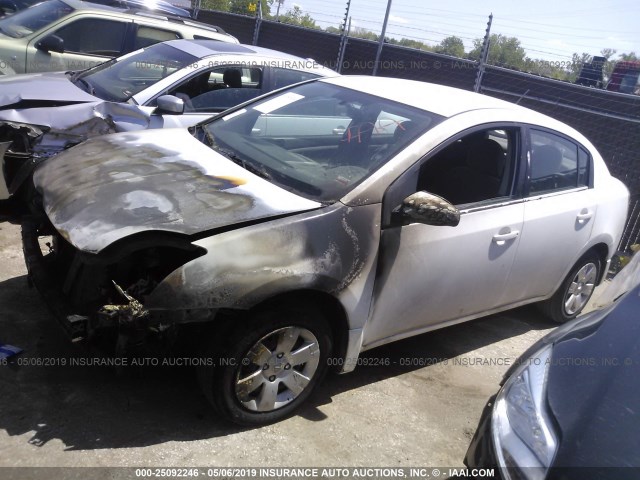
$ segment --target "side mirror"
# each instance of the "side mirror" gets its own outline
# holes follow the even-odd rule
[[[157,113],[182,114],[184,110],[185,105],[183,100],[175,96],[171,95],[163,95],[157,98]]]
[[[64,53],[64,43],[63,39],[56,35],[49,35],[36,42],[35,47],[37,49],[45,52],[49,52]]]
[[[413,194],[404,199],[403,203],[399,208],[400,214],[404,217],[414,222],[435,226],[458,226],[460,219],[460,213],[458,209],[446,200],[436,195],[424,191],[420,191]]]

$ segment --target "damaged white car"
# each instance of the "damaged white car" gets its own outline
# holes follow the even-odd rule
[[[214,114],[270,91],[316,77],[337,76],[336,72],[321,66],[314,61],[263,48],[206,40],[176,40],[151,46],[83,71],[4,76],[0,77],[0,200],[4,200],[21,191],[21,203],[30,198],[30,175],[36,165],[64,149],[97,135],[116,132],[194,125]]]
[[[612,176],[594,146],[574,129],[543,115],[503,101],[447,87],[396,79],[348,76],[310,81],[261,98],[192,128],[115,134],[94,138],[47,161],[33,174],[46,214],[23,225],[23,243],[29,275],[74,341],[111,334],[119,355],[137,355],[157,342],[168,347],[180,332],[199,325],[203,351],[199,377],[206,395],[223,416],[246,426],[281,420],[305,401],[330,365],[338,365],[342,373],[355,369],[361,352],[396,340],[536,301],[552,319],[562,322],[577,316],[604,275],[620,238],[627,212],[628,190]],[[44,252],[39,238],[53,236]]]

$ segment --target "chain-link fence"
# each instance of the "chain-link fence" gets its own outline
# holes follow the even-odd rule
[[[602,154],[612,174],[624,182],[631,192],[630,217],[621,246],[627,248],[640,239],[640,97],[591,88],[494,65],[486,65],[479,88],[482,93],[516,103],[556,118],[574,127],[590,139]],[[240,41],[278,50],[306,58],[313,58],[317,62],[346,74],[372,75],[379,43],[372,40],[349,37],[344,43],[340,34],[241,15],[211,11],[200,11],[198,20],[218,25],[237,37]],[[378,65],[377,75],[431,82],[470,90],[474,89],[479,69],[479,62],[393,44],[385,42]],[[484,29],[485,25],[479,21],[479,27]],[[343,61],[337,64],[342,55]]]

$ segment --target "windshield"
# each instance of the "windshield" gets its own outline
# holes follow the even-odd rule
[[[79,87],[102,99],[117,102],[124,102],[128,100],[134,95],[156,83],[162,79],[180,69],[197,61],[196,57],[174,47],[164,44],[156,44],[146,49],[137,51],[80,73],[72,79]]]
[[[204,124],[197,129],[202,141],[246,168],[285,189],[309,199],[326,203],[337,201],[359,183],[368,177],[413,140],[440,121],[441,117],[400,103],[322,82],[313,82],[294,87]]]
[[[0,33],[15,38],[21,38],[29,35],[47,26],[74,11],[74,8],[59,0],[49,0],[7,17],[0,19]]]

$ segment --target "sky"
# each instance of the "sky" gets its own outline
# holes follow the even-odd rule
[[[574,52],[598,55],[603,48],[616,49],[618,54],[634,51],[640,55],[640,0],[537,0],[533,1],[503,0],[454,0],[448,3],[425,0],[392,0],[387,36],[419,40],[431,45],[436,45],[445,37],[455,35],[463,39],[467,51],[471,50],[473,39],[484,36],[489,14],[493,14],[492,33],[498,33],[519,38],[529,57],[557,61],[569,60]],[[337,26],[343,21],[347,0],[284,0],[280,12],[286,11],[296,5],[315,19],[320,27]],[[387,0],[351,0],[352,28],[358,27],[380,33],[387,4]]]

